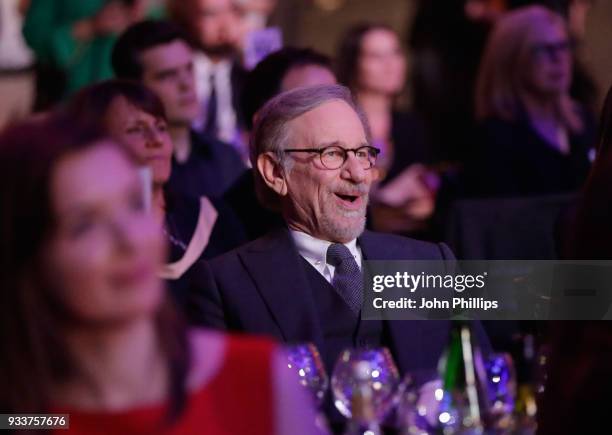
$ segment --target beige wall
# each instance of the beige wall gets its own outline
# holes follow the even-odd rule
[[[598,84],[602,100],[605,94],[612,83],[612,0],[598,0],[595,4],[594,8],[590,11],[587,22],[586,44],[585,48],[586,60],[587,64],[593,73]]]
[[[352,24],[365,20],[383,21],[389,24],[404,36],[411,19],[414,7],[414,0],[279,0],[278,18],[283,28],[287,43],[303,46],[310,46],[328,54],[332,55],[343,32]],[[612,0],[597,0],[588,17],[585,53],[586,63],[590,68],[598,84],[602,98],[612,83]],[[315,5],[317,1],[328,2],[337,2],[342,5],[336,10],[329,12],[322,10]]]
[[[332,55],[336,49],[337,43],[346,29],[352,25],[365,20],[387,23],[403,35],[412,12],[412,0],[280,0],[278,14],[288,44],[293,44],[312,47],[325,53]],[[326,11],[316,6],[317,2],[341,4],[339,8],[333,11]]]

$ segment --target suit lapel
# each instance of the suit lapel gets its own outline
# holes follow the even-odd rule
[[[395,249],[390,247],[379,234],[366,230],[362,234],[358,239],[359,246],[361,247],[364,259],[371,260],[409,260],[411,259],[416,260],[423,259],[422,254],[414,249],[410,243],[403,244],[400,252]]]
[[[430,352],[431,343],[427,342],[431,339],[435,342],[439,342],[437,334],[441,327],[441,322],[427,320],[391,320],[386,322],[389,333],[390,346],[401,373],[417,371],[429,366]],[[389,251],[388,247],[377,238],[376,233],[365,231],[358,239],[364,260],[398,260],[396,253]],[[408,255],[418,260],[418,254]]]
[[[363,260],[383,260],[387,259],[385,248],[381,243],[377,243],[375,239],[375,234],[371,233],[372,232],[365,230],[358,239],[358,244],[361,249],[363,257]]]
[[[276,231],[255,243],[248,249],[241,252],[240,256],[258,291],[268,307],[270,314],[280,329],[285,342],[312,342],[320,348],[323,340],[320,324],[311,291],[296,248],[287,229],[283,228]]]

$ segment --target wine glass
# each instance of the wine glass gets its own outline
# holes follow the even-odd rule
[[[398,416],[402,435],[426,435],[434,433],[453,434],[460,433],[460,412],[454,405],[449,392],[443,390],[442,380],[438,377],[431,379],[423,384],[416,383],[414,379],[420,377],[407,374],[403,381],[402,395],[398,409]]]
[[[504,430],[509,428],[514,423],[512,422],[516,396],[516,377],[512,359],[508,353],[493,353],[486,359],[485,366],[487,376],[488,398],[491,405],[488,411],[490,422],[496,429]]]
[[[462,389],[445,391],[442,380],[438,378],[429,381],[422,385],[415,384],[405,380],[406,387],[399,408],[399,416],[406,434],[448,433],[465,435],[483,433],[482,427],[465,422],[469,405],[467,395]],[[485,426],[492,433],[499,434],[512,433],[515,424],[513,412],[516,395],[516,382],[512,360],[507,354],[499,353],[493,353],[485,360],[484,367],[486,374],[486,382],[481,383],[480,394],[486,394],[486,398],[479,400],[483,414]]]
[[[388,348],[380,348],[368,349],[358,348],[356,349],[348,349],[342,352],[335,366],[331,383],[334,396],[334,404],[341,414],[348,418],[352,418],[351,405],[353,395],[359,383],[363,384],[364,380],[357,380],[354,375],[356,366],[360,365],[365,372],[366,382],[372,392],[372,403],[376,419],[380,424],[395,404],[397,397],[396,392],[399,385],[399,373]]]
[[[326,372],[318,350],[314,344],[310,343],[302,343],[285,347],[285,351],[288,361],[288,367],[296,372],[301,385],[308,390],[313,398],[316,407],[320,409],[323,403],[329,384],[328,376]]]

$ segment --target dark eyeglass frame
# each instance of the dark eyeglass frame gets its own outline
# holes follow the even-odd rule
[[[531,52],[535,58],[542,59],[545,55],[547,59],[551,59],[562,54],[569,53],[569,54],[573,53],[574,49],[574,44],[570,39],[553,43],[544,43],[534,44],[531,48]]]
[[[375,166],[377,158],[381,151],[380,149],[369,145],[365,145],[357,148],[346,148],[336,145],[332,145],[321,148],[285,149],[282,152],[304,152],[317,153],[322,166],[329,170],[333,170],[341,168],[347,161],[349,152],[353,152],[356,158],[358,152],[361,150],[367,150],[369,158],[368,159],[369,166],[365,167],[362,165],[363,169],[368,170]],[[341,164],[336,167],[330,167],[323,162],[323,154],[330,149],[337,149],[343,153],[343,159]]]

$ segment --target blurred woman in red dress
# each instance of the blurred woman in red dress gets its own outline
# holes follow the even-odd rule
[[[12,127],[0,136],[0,349],[0,412],[23,413],[53,412],[70,414],[70,433],[81,434],[252,434],[315,433],[313,414],[276,345],[256,338],[238,338],[186,328],[169,301],[156,274],[165,257],[162,240],[152,215],[145,211],[142,185],[133,163],[122,148],[96,131],[55,115]]]

